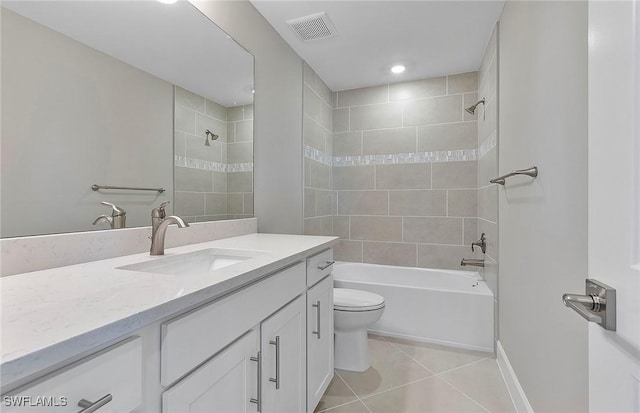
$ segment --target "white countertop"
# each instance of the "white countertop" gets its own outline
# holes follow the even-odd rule
[[[46,368],[132,332],[170,315],[243,286],[289,264],[330,247],[337,238],[333,237],[263,234],[251,234],[242,236],[167,249],[164,256],[153,257],[145,253],[10,276],[0,279],[1,318],[0,357],[0,381],[3,386],[30,376]],[[211,275],[190,277],[122,270],[115,267],[201,250],[207,248],[217,248],[262,251],[266,254],[217,270]]]

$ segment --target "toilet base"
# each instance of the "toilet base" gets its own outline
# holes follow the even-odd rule
[[[335,331],[334,362],[335,368],[349,371],[362,372],[371,367],[372,361],[368,340],[368,335],[366,329],[347,332],[343,332]]]

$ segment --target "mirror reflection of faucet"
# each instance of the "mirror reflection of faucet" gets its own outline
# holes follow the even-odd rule
[[[164,244],[167,227],[171,224],[177,224],[179,228],[185,228],[190,226],[183,219],[177,216],[170,216],[166,217],[166,213],[165,209],[169,202],[170,201],[164,201],[157,207],[153,209],[151,214],[152,220],[152,230],[150,255],[164,255]]]
[[[126,227],[126,211],[120,207],[116,206],[115,204],[104,201],[100,203],[107,206],[110,206],[112,209],[111,216],[101,215],[94,220],[93,225],[95,225],[102,221],[106,222],[110,225],[111,229],[118,229]]]

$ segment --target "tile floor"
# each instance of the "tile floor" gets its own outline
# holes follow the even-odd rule
[[[373,366],[362,374],[337,369],[334,379],[317,407],[316,412],[339,413],[364,413],[489,412],[516,412],[494,358],[486,353],[455,349],[387,337],[369,336],[373,360]]]

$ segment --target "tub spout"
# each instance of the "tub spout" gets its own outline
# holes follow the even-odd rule
[[[463,258],[461,261],[460,265],[463,266],[472,266],[483,267],[485,266],[484,259],[469,259]]]

